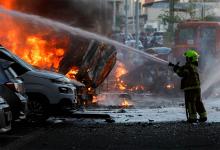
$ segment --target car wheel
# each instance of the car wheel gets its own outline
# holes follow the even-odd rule
[[[35,95],[34,99],[32,96],[29,96],[29,100],[28,104],[29,114],[28,112],[27,117],[28,121],[36,123],[38,122],[42,122],[46,121],[47,118],[48,120],[49,115],[47,109],[48,111],[48,106],[40,97],[36,97]]]

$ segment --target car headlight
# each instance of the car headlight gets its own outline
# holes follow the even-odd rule
[[[54,83],[59,84],[71,84],[71,82],[68,78],[62,77],[63,78],[52,79],[50,80]]]
[[[59,92],[62,93],[73,93],[73,90],[71,88],[65,87],[59,87]]]

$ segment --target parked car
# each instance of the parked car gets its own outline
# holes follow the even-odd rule
[[[11,130],[11,126],[12,114],[9,106],[5,100],[1,97],[0,98],[0,133],[3,133],[8,131]]]
[[[12,114],[12,119],[15,120],[20,119],[24,119],[26,118],[27,110],[27,102],[28,98],[26,94],[25,95],[25,90],[24,85],[21,79],[17,76],[16,72],[12,69],[13,62],[11,62],[4,60],[0,59],[0,77],[1,75],[0,82],[0,96],[4,98],[6,100],[10,107]]]
[[[117,33],[115,34],[114,34],[112,38],[117,41],[122,43],[130,47],[136,48],[136,41],[130,33],[127,35],[127,38],[125,38],[125,33]],[[141,41],[139,39],[138,44],[138,48],[139,50],[143,50],[144,48],[144,47]]]
[[[0,46],[0,58],[3,59],[10,61],[13,61],[14,63],[12,67],[18,75],[23,81],[26,89],[26,92],[29,98],[28,105],[28,106],[30,110],[29,116],[34,120],[38,121],[40,120],[44,120],[48,118],[49,114],[53,108],[57,109],[58,108],[66,109],[67,108],[72,108],[77,102],[77,94],[75,86],[72,83],[70,79],[69,79],[65,76],[64,75],[48,71],[36,69],[6,49],[4,47]]]
[[[153,48],[149,48],[143,51],[147,53],[148,53],[160,58],[168,61],[169,59],[169,57],[172,51],[172,49],[168,47],[151,47]]]

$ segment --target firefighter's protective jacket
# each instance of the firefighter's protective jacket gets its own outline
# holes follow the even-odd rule
[[[177,66],[176,64],[173,69],[176,74],[181,77],[182,77],[181,84],[181,89],[185,90],[200,89],[200,82],[198,70],[196,65],[190,62],[187,62],[186,64],[182,66]]]

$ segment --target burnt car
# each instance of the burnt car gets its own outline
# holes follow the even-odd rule
[[[71,46],[69,51],[65,53],[65,54],[59,65],[59,72],[63,74],[67,74],[72,67],[76,67],[79,69],[76,75],[75,74],[75,79],[85,85],[85,87],[81,88],[80,92],[82,96],[83,102],[84,100],[87,104],[91,104],[93,100],[93,96],[95,96],[96,95],[95,90],[106,78],[109,74],[113,68],[116,62],[116,58],[117,52],[115,47],[95,40],[89,40],[78,38],[80,39],[74,39],[74,43]],[[80,46],[80,51],[78,51],[78,50]]]
[[[15,64],[12,62],[0,59],[0,76],[1,74],[0,83],[0,96],[4,98],[9,105],[12,113],[12,119],[15,120],[20,119],[24,119],[26,118],[27,110],[27,102],[28,98],[26,94],[25,93],[24,84],[23,86],[23,81],[20,79],[12,68],[12,66]]]
[[[0,133],[3,133],[8,131],[11,130],[11,126],[12,114],[9,106],[5,100],[5,98],[4,100],[1,96],[0,98]]]

